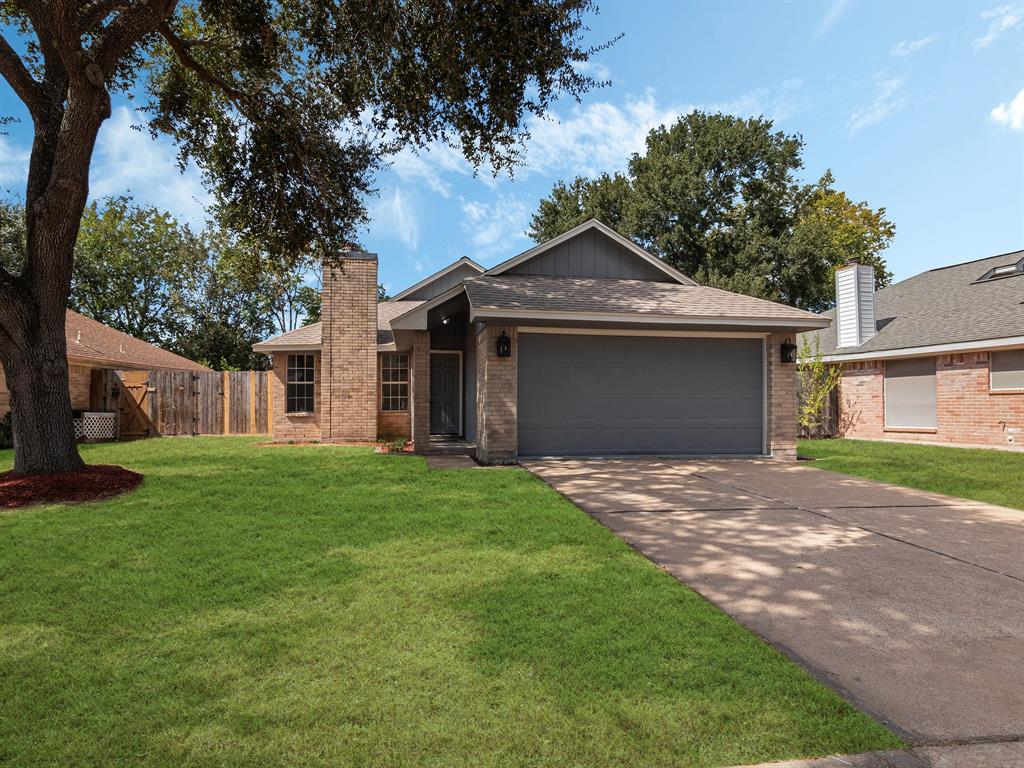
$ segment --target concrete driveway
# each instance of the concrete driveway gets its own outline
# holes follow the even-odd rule
[[[764,461],[694,461],[665,459],[525,461],[525,466],[651,559],[763,637],[855,704],[915,743],[967,742],[1024,742],[1024,512],[950,498],[831,473],[802,464],[789,465]]]

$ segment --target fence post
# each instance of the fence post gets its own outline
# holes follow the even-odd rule
[[[256,371],[248,371],[249,391],[249,434],[255,434],[256,430]]]
[[[222,430],[224,435],[230,434],[230,391],[229,372],[225,370],[222,374],[223,412],[223,421]]]

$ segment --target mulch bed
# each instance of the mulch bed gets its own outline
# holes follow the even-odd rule
[[[0,473],[0,509],[10,509],[45,503],[86,502],[105,499],[134,490],[144,480],[142,475],[119,466],[105,465],[93,465],[77,471],[51,474],[17,474],[13,472]]]

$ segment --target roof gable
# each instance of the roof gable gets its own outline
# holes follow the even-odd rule
[[[467,257],[463,257],[458,260],[399,293],[388,301],[423,301],[431,299],[447,291],[467,278],[475,276],[484,272],[484,268]]]
[[[591,219],[557,237],[540,244],[485,272],[489,276],[504,274],[539,275],[562,277],[631,279],[695,285],[694,281],[596,219]]]

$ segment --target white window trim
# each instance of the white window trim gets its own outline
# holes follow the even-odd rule
[[[311,352],[295,352],[286,354],[285,365],[285,413],[289,416],[315,415],[317,390],[316,383],[316,355]],[[294,411],[289,409],[289,385],[310,385],[312,392],[310,399],[312,403],[312,409]],[[289,381],[289,374],[290,370],[313,370],[313,380],[309,382],[295,382]],[[290,363],[292,358],[307,357],[311,360],[311,366],[293,367]]]
[[[1003,394],[1017,394],[1024,393],[1024,387],[995,387],[992,378],[993,370],[993,354],[1006,351],[1015,351],[1013,350],[991,350],[988,355],[989,387],[990,393]]]
[[[378,391],[379,397],[378,404],[380,412],[388,414],[403,413],[409,413],[411,409],[411,381],[410,358],[409,353],[396,351],[392,352],[385,352],[380,354],[380,372],[378,378]],[[383,392],[384,383],[391,384],[406,384],[406,409],[401,409],[385,410],[384,405],[385,396]],[[391,381],[385,382],[383,378],[384,368],[384,357],[388,355],[405,356],[405,369],[406,377],[404,381]],[[402,370],[399,366],[398,370]]]

